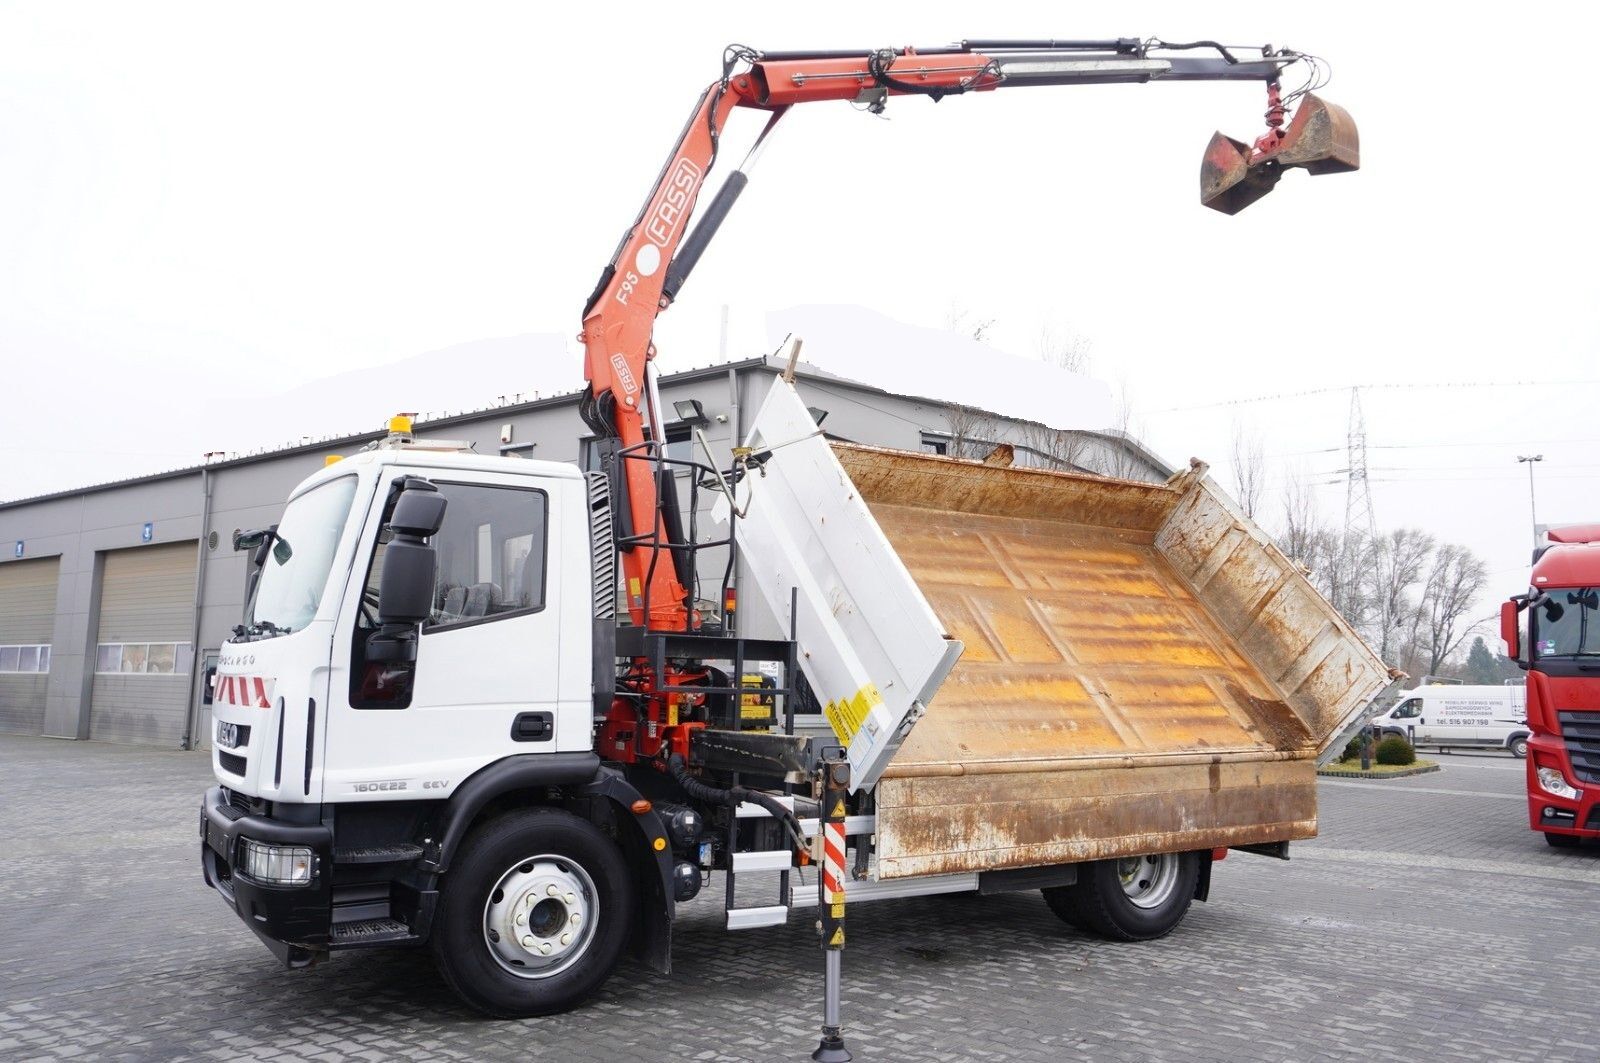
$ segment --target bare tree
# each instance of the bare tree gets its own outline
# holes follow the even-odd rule
[[[1031,423],[1023,426],[1019,436],[1020,445],[1032,453],[1044,467],[1067,470],[1082,469],[1087,444],[1085,434],[1077,431],[1053,429],[1041,424]]]
[[[1235,420],[1232,427],[1232,442],[1231,463],[1236,489],[1237,501],[1247,516],[1254,518],[1259,510],[1265,481],[1265,464],[1263,440],[1259,432],[1246,430],[1239,421]]]
[[[1429,663],[1428,673],[1436,673],[1482,621],[1466,622],[1467,614],[1487,583],[1487,565],[1468,548],[1455,544],[1443,544],[1435,551],[1433,564],[1428,574],[1423,595],[1423,606]]]
[[[1119,382],[1118,396],[1114,408],[1113,423],[1106,435],[1110,437],[1104,470],[1104,474],[1113,477],[1127,479],[1138,479],[1142,464],[1132,449],[1135,438],[1135,427],[1132,415],[1132,403],[1126,377]]]
[[[1285,554],[1308,570],[1312,568],[1313,540],[1320,521],[1314,493],[1306,481],[1304,469],[1290,473],[1285,482],[1282,495],[1282,527],[1277,536],[1278,544]]]
[[[986,341],[996,322],[994,317],[979,317],[961,305],[958,300],[952,299],[947,308],[945,317],[944,326],[947,330],[981,342]]]
[[[1406,631],[1415,631],[1421,602],[1412,596],[1412,590],[1419,582],[1435,548],[1434,538],[1418,529],[1402,527],[1373,541],[1367,570],[1368,596],[1371,606],[1372,639],[1377,645],[1380,657],[1387,663],[1394,664]]]
[[[949,440],[946,452],[949,456],[982,460],[989,455],[996,447],[1001,430],[1001,426],[994,416],[982,410],[953,403],[946,406],[946,416]]]
[[[1092,345],[1087,337],[1047,321],[1041,328],[1037,343],[1039,356],[1046,363],[1074,373],[1085,374],[1089,372],[1092,361]]]

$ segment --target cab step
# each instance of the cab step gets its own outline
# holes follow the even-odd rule
[[[421,846],[412,844],[398,844],[396,845],[336,850],[334,856],[335,864],[382,864],[411,862],[421,857],[424,851]]]
[[[406,924],[391,918],[377,918],[335,924],[332,929],[331,946],[338,948],[374,947],[414,942],[419,939]]]

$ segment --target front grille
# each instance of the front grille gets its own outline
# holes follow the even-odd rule
[[[1558,721],[1567,753],[1577,779],[1584,782],[1600,783],[1600,712],[1593,711],[1579,712],[1557,712]]]
[[[219,763],[223,770],[242,779],[246,773],[247,761],[245,757],[236,755],[219,749],[218,753]]]
[[[242,749],[248,746],[251,730],[251,726],[247,724],[231,723],[219,720],[215,724],[215,743],[220,746],[229,748]]]

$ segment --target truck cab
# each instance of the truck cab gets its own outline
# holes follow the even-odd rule
[[[426,920],[428,876],[412,873],[418,862],[441,856],[427,826],[481,768],[533,753],[554,766],[575,760],[592,772],[591,628],[592,582],[585,481],[577,469],[554,463],[475,455],[457,448],[419,445],[373,449],[330,464],[296,488],[276,528],[260,536],[245,619],[222,650],[214,683],[216,786],[205,796],[203,823],[205,876],[282,958],[301,961],[342,938],[388,941],[411,937]],[[381,652],[379,578],[395,532],[388,525],[402,496],[421,488],[444,499],[444,520],[430,538],[438,569],[414,643],[407,654]]]
[[[1600,838],[1600,523],[1548,529],[1545,543],[1536,551],[1529,591],[1502,604],[1502,635],[1509,652],[1528,673],[1528,721],[1530,730],[1527,787],[1530,827],[1541,832],[1552,847],[1575,847],[1584,838]],[[1526,631],[1519,631],[1518,614],[1526,612]]]

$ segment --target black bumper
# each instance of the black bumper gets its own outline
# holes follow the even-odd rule
[[[242,919],[285,964],[304,967],[329,949],[332,919],[332,832],[321,824],[300,825],[246,813],[228,803],[222,787],[212,787],[204,796],[201,815],[201,864],[206,883],[217,890]],[[236,871],[235,864],[240,836],[271,844],[311,847],[316,857],[310,885],[295,887],[270,886],[257,883]]]

